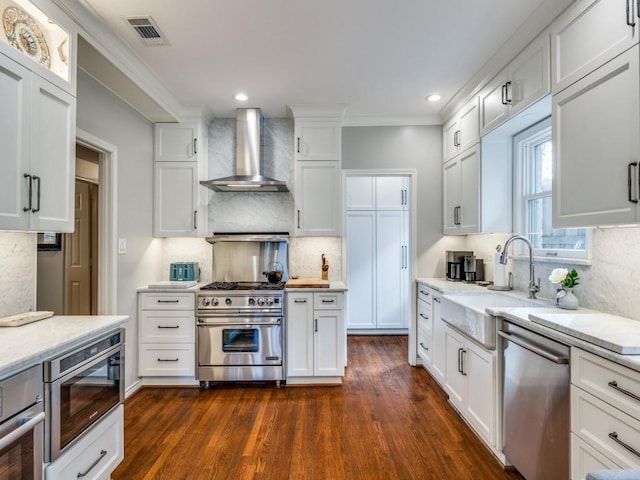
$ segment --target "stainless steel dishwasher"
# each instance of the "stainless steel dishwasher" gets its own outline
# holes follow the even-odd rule
[[[504,453],[508,459],[527,480],[567,480],[570,474],[570,384],[569,347],[532,331],[505,321],[499,334],[503,339],[503,363]]]

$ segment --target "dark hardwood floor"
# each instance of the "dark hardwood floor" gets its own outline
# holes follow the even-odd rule
[[[212,389],[146,388],[129,398],[125,405],[125,459],[112,476],[112,480],[135,479],[295,479],[314,480],[365,479],[483,479],[521,479],[517,473],[505,471],[447,403],[445,394],[423,368],[410,367],[407,363],[407,338],[403,336],[350,336],[348,340],[349,367],[342,387],[289,387],[276,389],[274,384],[260,385],[220,384]]]

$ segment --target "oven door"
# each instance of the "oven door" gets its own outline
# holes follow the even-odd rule
[[[45,416],[42,401],[0,425],[0,478],[12,480],[27,479],[41,480],[43,465],[43,424]]]
[[[249,366],[282,365],[282,327],[280,322],[268,323],[246,323],[237,323],[233,323],[233,319],[228,319],[228,323],[205,324],[201,318],[198,327],[198,360],[199,366]]]
[[[49,443],[45,450],[46,461],[53,461],[83,432],[123,401],[124,391],[124,374],[123,369],[124,343],[116,348],[108,351],[87,364],[53,382],[47,384],[48,403],[47,408],[48,421],[46,426],[47,430],[45,438]]]

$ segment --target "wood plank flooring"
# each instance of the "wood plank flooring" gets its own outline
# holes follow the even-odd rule
[[[447,403],[446,396],[424,369],[407,365],[407,336],[349,336],[347,376],[342,387],[288,387],[276,389],[274,384],[254,385],[221,384],[209,390],[190,389],[150,388],[141,390],[125,402],[125,459],[112,476],[112,480],[251,479],[264,480],[297,479],[312,480],[369,479],[373,480],[442,479],[521,479],[517,473],[504,470]]]

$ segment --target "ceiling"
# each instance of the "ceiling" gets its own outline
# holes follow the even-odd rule
[[[184,107],[208,107],[216,117],[233,117],[238,106],[260,107],[266,117],[286,117],[288,104],[346,104],[345,116],[354,123],[385,119],[392,123],[424,123],[435,118],[447,103],[534,14],[540,16],[540,9],[550,0],[404,0],[400,2],[377,0],[190,0],[182,2],[150,0],[84,0],[84,4],[122,40]],[[152,16],[169,45],[146,47],[126,21],[125,16]],[[232,97],[239,92],[247,93],[249,101],[242,103]],[[424,98],[434,93],[442,95],[442,101],[431,103]]]

